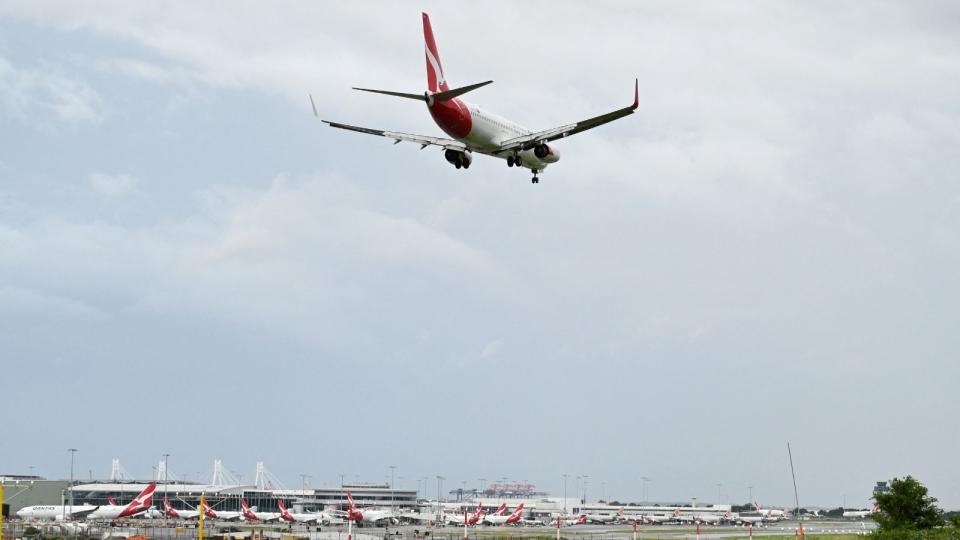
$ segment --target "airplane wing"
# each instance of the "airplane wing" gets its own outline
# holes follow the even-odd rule
[[[99,509],[99,505],[91,508],[87,509],[71,511],[68,515],[69,519],[74,520],[79,520],[85,518],[89,515]]]
[[[402,142],[412,142],[421,145],[421,150],[431,145],[462,151],[468,149],[467,145],[453,139],[388,131],[344,124],[325,120],[321,120],[332,127],[362,133],[379,136],[394,140],[396,144]]]
[[[500,148],[493,153],[500,154],[505,152],[529,150],[540,144],[573,135],[605,124],[634,113],[639,104],[638,80],[635,80],[635,98],[632,105],[601,115],[588,119],[503,141]]]

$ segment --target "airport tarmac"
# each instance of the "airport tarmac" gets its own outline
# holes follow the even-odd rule
[[[206,535],[220,537],[227,535],[236,539],[250,538],[254,531],[266,538],[288,538],[292,536],[314,540],[347,540],[347,527],[325,526],[318,531],[314,526],[267,524],[256,526],[233,523],[208,524]],[[731,538],[747,538],[750,532],[747,527],[723,525],[717,526],[701,526],[699,538],[695,528],[688,525],[647,525],[638,527],[637,539],[708,540]],[[378,527],[361,527],[353,529],[353,540],[430,540],[459,540],[464,538],[463,527],[427,528],[421,525],[400,525],[386,528]],[[103,525],[93,525],[79,536],[98,539],[119,538],[141,535],[156,539],[187,540],[196,537],[196,528],[165,526],[159,523],[130,527],[114,527]],[[469,540],[494,540],[498,538],[531,539],[555,538],[557,530],[551,526],[499,527],[470,527],[468,534]],[[575,525],[561,528],[560,538],[578,540],[633,540],[633,531],[630,525]],[[876,528],[872,521],[858,522],[837,520],[804,522],[804,531],[808,534],[864,535]],[[785,521],[753,529],[753,537],[779,537],[796,535],[797,521]],[[5,526],[4,534],[16,539],[22,536]]]

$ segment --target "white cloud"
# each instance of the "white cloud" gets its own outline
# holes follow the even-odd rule
[[[135,177],[124,174],[119,174],[113,175],[98,173],[93,173],[88,176],[89,185],[99,194],[109,197],[122,197],[130,194],[137,187],[139,180]]]
[[[29,123],[42,123],[50,116],[69,123],[84,122],[99,123],[104,117],[103,103],[99,95],[92,87],[81,81],[63,74],[61,68],[52,64],[34,68],[22,68],[14,65],[7,59],[0,57],[0,102],[7,114]]]
[[[487,343],[480,352],[479,357],[481,359],[488,359],[496,356],[500,352],[504,345],[503,339],[497,339]]]

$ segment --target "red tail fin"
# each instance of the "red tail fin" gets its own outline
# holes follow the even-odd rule
[[[152,497],[157,485],[156,483],[151,483],[134,498],[123,510],[118,517],[127,517],[142,512],[151,506],[152,506]]]
[[[428,14],[422,13],[425,44],[425,49],[427,76],[427,89],[432,93],[448,91],[449,87],[445,79],[439,55]]]
[[[352,493],[349,491],[347,491],[347,496],[350,508],[356,508],[352,497]]]

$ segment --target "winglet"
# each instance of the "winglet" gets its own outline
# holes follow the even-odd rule
[[[311,105],[313,112],[314,116],[319,118],[318,112],[311,94],[308,94],[310,99]]]
[[[638,79],[635,79],[635,98],[632,106],[631,107],[632,110],[636,110],[638,108],[639,104]]]

